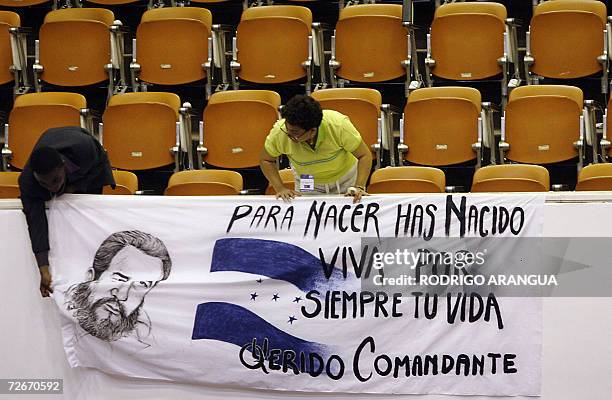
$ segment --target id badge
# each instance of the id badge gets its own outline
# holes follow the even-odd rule
[[[300,192],[309,192],[314,191],[314,175],[302,174],[300,176]]]

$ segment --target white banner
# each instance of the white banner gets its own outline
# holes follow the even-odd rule
[[[384,250],[362,247],[361,238],[431,237],[541,237],[543,195],[503,195],[370,196],[356,206],[346,197],[301,198],[287,204],[267,197],[189,198],[185,197],[65,196],[51,203],[49,218],[54,299],[61,313],[65,352],[72,367],[94,367],[106,372],[131,377],[289,391],[376,393],[483,395],[539,395],[541,380],[541,300],[533,298],[487,296],[460,292],[426,298],[404,287],[393,291],[365,289],[362,283],[383,271],[374,261],[384,259],[373,254]],[[505,251],[513,252],[511,241]]]

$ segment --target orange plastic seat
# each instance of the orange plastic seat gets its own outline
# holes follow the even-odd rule
[[[243,180],[241,175],[235,171],[221,170],[192,170],[188,171],[183,171],[175,173],[171,176],[165,194],[175,196],[206,196],[229,195],[239,195],[243,188]]]
[[[109,186],[104,186],[103,190],[103,194],[108,195],[134,195],[138,190],[138,178],[134,173],[127,171],[114,170],[112,171],[116,186],[114,190]]]
[[[379,132],[379,127],[381,115],[382,99],[380,92],[374,89],[360,88],[334,88],[320,90],[313,92],[311,96],[320,103],[323,109],[330,109],[338,111],[348,116],[366,144],[371,148],[373,152],[380,148],[382,140],[381,132]]]
[[[578,176],[578,181],[576,187],[576,191],[612,191],[612,164],[606,163],[601,164],[592,164],[581,169]]]
[[[185,7],[165,7],[146,11],[143,15],[136,34],[137,42],[137,56],[134,61],[138,63],[139,67],[137,74],[140,81],[163,85],[179,85],[199,81],[208,77],[204,65],[209,58],[208,40],[211,36],[212,16],[211,12],[205,8]]]
[[[275,5],[248,8],[243,12],[236,33],[234,54],[231,71],[234,88],[238,89],[239,79],[260,84],[276,84],[289,82],[304,78],[308,79],[307,88],[309,88],[311,76],[309,61],[310,53],[309,37],[312,29],[312,15],[310,9],[299,6],[294,6]]]
[[[291,189],[295,189],[295,178],[293,170],[290,168],[287,169],[279,170],[279,174],[281,178],[283,184],[286,188]],[[276,192],[273,187],[273,186],[269,184],[266,189],[265,194],[268,195],[272,195],[276,194]]]
[[[48,0],[0,0],[0,6],[5,7],[15,8],[28,7],[33,5],[37,5],[47,3],[50,1]]]
[[[481,159],[479,131],[479,118],[481,111],[481,98],[480,93],[477,89],[462,87],[437,87],[418,89],[412,92],[404,109],[402,128],[400,140],[400,149],[406,161],[416,164],[430,166],[441,166],[457,164]],[[401,145],[407,145],[407,149]]]
[[[14,77],[10,70],[13,63],[12,56],[12,50],[9,29],[12,27],[20,27],[20,18],[18,14],[8,11],[0,11],[0,85],[5,84],[13,80]]]
[[[365,4],[347,7],[341,10],[335,29],[335,44],[330,63],[332,82],[335,83],[334,75],[341,78],[357,82],[382,82],[406,76],[406,68],[404,64],[408,54],[408,45],[407,32],[402,23],[402,6],[395,4]]]
[[[204,147],[199,153],[200,162],[203,155],[207,164],[219,167],[232,169],[257,167],[259,163],[260,152],[264,145],[265,139],[278,118],[278,109],[280,105],[280,96],[275,92],[264,90],[239,90],[235,91],[216,92],[212,95],[203,113],[203,122],[200,126],[200,144]]]
[[[441,193],[445,192],[446,181],[444,172],[438,168],[424,167],[409,166],[405,167],[390,167],[379,169],[373,172],[371,176],[367,192],[371,194],[392,193]]]
[[[21,172],[0,172],[0,199],[10,199],[19,198],[20,194],[18,179]]]
[[[107,151],[112,167],[127,170],[142,170],[162,167],[174,163],[178,169],[178,147],[180,143],[178,130],[180,100],[178,96],[172,93],[154,92],[143,92],[114,95],[111,99],[108,106],[104,112],[101,139]]]
[[[501,147],[506,159],[519,163],[534,164],[548,164],[571,160],[577,157],[582,158],[579,142],[581,138],[580,118],[582,114],[583,95],[580,89],[572,86],[554,85],[531,85],[517,88],[511,92],[510,99],[505,111],[505,116],[502,131],[502,140]]]
[[[535,165],[506,164],[502,165],[489,166],[478,169],[474,174],[471,192],[545,192],[549,191],[550,186],[548,169]]]
[[[566,79],[585,77],[602,71],[603,65],[607,65],[607,60],[598,60],[604,53],[604,31],[606,27],[607,16],[606,5],[600,1],[590,0],[554,0],[540,3],[535,9],[530,24],[528,39],[528,53],[525,61],[528,72],[549,78]]]
[[[502,4],[489,2],[462,2],[445,4],[437,8],[431,28],[431,41],[430,58],[436,61],[431,70],[433,75],[452,80],[475,80],[493,77],[502,73],[502,66],[498,61],[504,54],[504,33],[506,29],[505,20],[507,16],[506,9]]]
[[[14,168],[23,169],[35,144],[39,138],[47,129],[65,126],[86,126],[81,116],[83,109],[87,108],[85,97],[79,94],[62,92],[47,92],[45,93],[32,93],[23,95],[16,98],[8,119],[9,127],[8,138],[5,138],[5,143],[11,153],[10,158],[10,163]]]
[[[39,33],[39,47],[40,57],[35,66],[35,72],[40,80],[59,86],[74,87],[92,85],[109,80],[109,74],[105,68],[111,61],[111,40],[110,29],[114,21],[114,15],[110,10],[94,8],[71,8],[52,11],[47,14]],[[78,31],[78,40],[75,40],[75,35]]]

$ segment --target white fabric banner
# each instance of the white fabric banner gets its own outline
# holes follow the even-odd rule
[[[269,197],[218,197],[214,198],[114,196],[65,196],[50,203],[49,222],[54,298],[62,317],[62,331],[66,353],[71,367],[88,367],[130,377],[288,391],[475,395],[539,395],[541,382],[541,299],[533,298],[484,296],[454,293],[424,300],[406,287],[389,292],[367,289],[361,284],[382,271],[374,265],[374,250],[362,248],[362,238],[430,237],[541,237],[543,195],[458,195],[370,196],[356,206],[346,197],[301,198],[287,204]],[[506,252],[514,251],[510,240]]]

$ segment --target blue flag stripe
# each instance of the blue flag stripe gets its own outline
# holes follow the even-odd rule
[[[247,345],[256,339],[260,346],[267,338],[271,348],[285,350],[292,350],[298,355],[300,352],[326,354],[326,345],[307,341],[291,335],[281,330],[245,308],[232,304],[221,302],[208,302],[197,305],[192,340],[208,339],[231,343],[240,347]]]
[[[236,271],[261,275],[289,282],[305,292],[318,288],[323,288],[331,290],[333,286],[341,286],[344,279],[341,272],[334,268],[329,280],[325,277],[321,261],[310,253],[299,247],[288,243],[268,240],[239,238],[227,238],[217,240],[214,247],[211,266],[211,272],[222,271]]]

